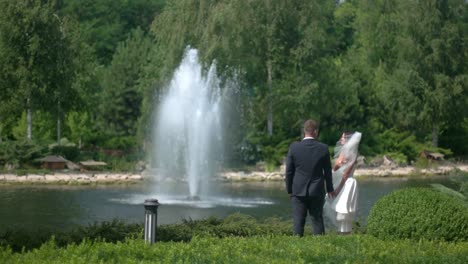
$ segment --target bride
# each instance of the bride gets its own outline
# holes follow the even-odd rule
[[[358,132],[350,133],[345,131],[342,135],[335,148],[335,164],[333,168],[333,180],[336,198],[332,199],[327,199],[326,206],[327,213],[332,220],[335,221],[338,231],[343,234],[347,234],[351,232],[357,208],[357,204],[358,188],[356,180],[353,177],[356,162],[358,155],[358,148],[362,133]]]

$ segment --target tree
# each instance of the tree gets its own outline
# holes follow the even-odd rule
[[[100,105],[104,124],[112,133],[118,136],[135,136],[137,129],[136,125],[138,120],[141,115],[142,93],[138,88],[138,83],[142,70],[146,66],[148,54],[151,44],[150,40],[146,37],[141,29],[135,29],[127,40],[118,46],[111,63],[104,74],[102,100]]]
[[[60,66],[58,61],[62,34],[60,30],[60,22],[55,15],[56,1],[47,2],[41,1],[11,1],[1,0],[0,5],[0,39],[3,74],[3,90],[12,102],[10,105],[18,106],[23,105],[27,112],[27,138],[32,139],[32,115],[33,109],[45,109],[51,107],[48,98],[56,78],[56,72]],[[16,109],[16,115],[21,112]]]
[[[153,19],[161,10],[165,4],[165,0],[101,0],[97,1],[93,0],[66,0],[62,11],[64,15],[70,17],[79,22],[80,30],[82,32],[84,41],[92,47],[100,64],[107,65],[110,63],[119,43],[127,39],[131,30],[140,27],[143,31],[147,32]]]
[[[392,120],[386,125],[415,130],[431,131],[432,145],[437,147],[440,128],[446,125],[448,120],[456,120],[461,123],[466,115],[467,76],[466,71],[467,51],[466,36],[467,6],[464,1],[433,0],[429,1],[419,1],[388,0],[384,1],[362,1],[358,21],[359,41],[360,49],[365,55],[370,66],[376,69],[372,82],[378,96],[382,120]],[[462,115],[454,115],[454,111],[462,111]]]

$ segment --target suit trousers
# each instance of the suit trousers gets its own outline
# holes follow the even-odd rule
[[[307,212],[311,215],[312,229],[314,235],[322,235],[325,231],[324,227],[323,214],[323,208],[325,200],[325,196],[316,196],[306,197],[296,196],[292,196],[291,199],[293,209],[294,229],[294,235],[303,236],[304,232],[304,228],[307,214]]]

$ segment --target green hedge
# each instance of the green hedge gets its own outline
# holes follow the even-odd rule
[[[269,236],[214,238],[216,237],[194,237],[189,243],[175,242],[160,242],[153,245],[145,244],[142,239],[126,240],[125,242],[111,243],[85,241],[77,245],[71,245],[66,248],[58,248],[53,241],[43,245],[40,249],[28,252],[14,253],[10,250],[0,248],[0,263],[237,263],[366,263],[468,263],[468,242],[453,243],[424,241],[417,243],[408,240],[392,241],[383,241],[368,235],[332,236],[317,236],[299,237],[279,235],[268,235]]]
[[[44,229],[36,229],[32,230],[20,229],[9,229],[0,233],[0,246],[11,248],[14,252],[20,252],[23,250],[30,250],[39,247],[54,237],[56,246],[64,247],[70,244],[78,244],[85,240],[97,241],[101,240],[111,242],[123,241],[127,238],[132,237],[141,237],[143,233],[143,224],[127,224],[118,220],[114,220],[109,222],[94,223],[87,226],[77,226],[69,230],[59,231]]]
[[[408,188],[392,192],[378,200],[371,210],[368,218],[367,233],[383,239],[411,239],[416,240],[423,239],[453,241],[468,241],[468,208],[464,202],[448,195],[428,188]]]
[[[201,220],[185,220],[181,223],[177,224],[162,225],[158,226],[156,239],[160,242],[189,242],[195,236],[223,237],[238,236],[246,237],[251,236],[273,234],[291,234],[292,224],[290,221],[284,221],[277,218],[269,218],[261,222],[250,216],[237,213],[228,216],[223,219],[212,217]],[[132,237],[136,237],[143,238],[143,224],[127,224],[118,220],[107,222],[96,223],[86,226],[78,226],[66,231],[40,230],[8,230],[0,233],[0,246],[9,247],[15,252],[37,248],[54,237],[56,246],[60,247],[64,247],[71,244],[78,244],[85,240],[114,242],[123,241],[127,238]]]
[[[223,219],[212,217],[202,220],[186,220],[179,224],[163,225],[158,228],[157,241],[189,241],[196,236],[208,236],[221,238],[234,236],[245,237],[261,235],[283,235],[292,234],[292,221],[286,221],[276,218],[270,218],[260,221],[251,216],[238,213],[235,213]]]

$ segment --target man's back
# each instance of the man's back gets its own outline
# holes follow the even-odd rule
[[[331,166],[328,148],[325,144],[316,141],[316,140],[309,138],[310,139],[305,139],[300,142],[296,142],[291,145],[288,154],[286,164],[286,185],[288,193],[297,196],[325,196],[324,180],[326,180],[328,193],[333,191],[331,176]]]

